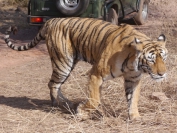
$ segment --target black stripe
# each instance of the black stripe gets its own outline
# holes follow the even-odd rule
[[[91,19],[86,19],[82,24],[80,30],[80,31],[83,30],[83,26],[84,27],[86,22],[90,20]],[[81,21],[82,21],[82,20],[81,19]]]
[[[66,75],[64,75],[56,71],[53,71],[52,77],[54,73],[55,74],[56,74],[57,77],[58,75],[58,79],[61,78],[65,77],[63,78],[66,79],[64,78],[68,76]]]
[[[31,41],[28,45],[30,48],[33,48],[33,45]]]
[[[129,71],[135,71],[134,67],[133,69],[128,67],[127,65],[126,65]],[[129,57],[130,60],[134,55],[130,56]],[[127,62],[128,62],[128,61],[127,60]]]
[[[65,19],[61,19],[60,24],[59,21],[56,21],[56,23],[53,22],[53,24],[55,28],[52,29],[58,30],[56,27],[59,26],[59,30],[60,31],[62,30],[60,29],[62,28],[63,31],[63,27],[61,27],[62,26],[61,25],[65,20],[69,20],[66,18]],[[61,44],[63,49],[65,52],[66,54],[66,50],[65,45],[67,44],[64,44],[63,39],[64,38],[60,38],[60,39],[62,43],[63,44]],[[54,51],[56,54],[61,63],[63,62],[61,61],[59,56],[57,52],[56,51],[55,49]],[[56,37],[55,36],[55,40],[54,44],[57,44],[57,40],[56,39],[58,39],[58,37]],[[73,66],[69,66],[69,65],[66,60],[64,60],[65,64],[67,64],[70,68]],[[63,37],[63,33],[64,32],[59,32],[59,35],[58,35],[59,37],[61,33],[62,36],[61,37]],[[73,62],[70,61],[72,64]],[[67,60],[69,61],[69,59]],[[59,25],[58,26],[58,24],[59,24]],[[53,32],[54,32],[54,31],[53,30]],[[57,32],[57,31],[56,30],[56,32]],[[66,41],[65,40],[65,42],[66,42]],[[69,69],[69,71],[70,71],[70,70]]]
[[[96,41],[95,43],[96,45],[98,41],[98,37],[99,38],[102,31],[108,26],[110,26],[110,23],[105,23],[107,24],[103,24],[105,25],[100,29],[98,34],[97,35]],[[100,26],[102,26],[101,24]]]
[[[14,45],[10,48],[14,49],[15,47],[15,45]]]
[[[100,33],[101,35],[103,30],[104,32],[104,29],[108,26],[110,26],[110,23],[106,23],[102,24],[103,23],[101,20],[101,24],[98,24],[98,29],[100,29],[95,31],[100,31],[95,35],[96,37],[94,40],[97,42],[93,42],[91,46],[91,54],[93,58],[93,55],[97,55],[96,58],[101,54],[97,51],[94,51],[98,49],[95,47],[100,47],[101,46],[101,42],[99,41],[100,35]],[[101,28],[102,29],[99,28],[100,26]]]
[[[84,30],[83,31],[83,27],[84,27],[86,22],[90,20],[88,19],[87,19],[81,24],[81,28],[77,30],[80,30],[80,32],[78,36],[77,37],[77,42],[76,47],[80,48],[78,47],[81,47],[77,45],[81,45],[81,41],[80,40],[84,39],[82,38]],[[80,53],[82,52],[80,51],[79,51]]]
[[[90,40],[89,44],[90,44],[88,48],[91,56],[90,58],[93,60],[89,61],[93,64],[94,60],[93,62],[94,56],[92,55],[96,54],[92,52],[93,50],[94,41],[93,41],[97,30],[99,26],[99,24],[95,26],[92,31],[89,39]]]
[[[140,58],[139,57],[138,66],[138,70],[141,70],[142,59]]]
[[[129,80],[125,80],[125,82],[134,83],[136,82]]]
[[[121,71],[124,72],[124,70],[127,65],[128,59],[129,61],[129,55],[130,55],[129,53],[127,57],[122,64],[122,66]]]
[[[80,25],[80,24],[81,23],[82,23],[82,20],[80,18],[78,19],[74,22],[72,26],[74,26],[71,28],[75,28],[76,31]],[[78,24],[77,27],[75,27],[77,23],[78,23]],[[80,23],[79,24],[78,21],[79,23],[80,21]]]
[[[86,31],[84,32],[82,37],[84,41],[83,40],[83,44],[79,44],[82,45],[82,53],[84,60],[89,62],[91,62],[86,59],[88,59],[87,56],[85,45],[86,45],[88,49],[90,44],[91,46],[92,44],[91,45],[90,42],[89,37],[92,36],[87,34],[89,27],[90,29],[93,27],[91,27],[96,21],[97,20],[92,20],[84,30]],[[91,51],[89,50],[88,50],[89,52]]]
[[[135,42],[133,41],[129,43],[128,46],[131,47],[131,45]]]
[[[64,28],[66,28],[64,32],[64,36],[66,37],[67,35],[69,29],[70,31],[70,28],[72,24],[72,23],[75,18],[70,18],[69,21]]]
[[[116,37],[112,40],[112,44],[114,42],[116,38],[120,36],[122,33],[126,31],[126,29],[122,30],[119,34],[116,35],[118,36],[114,36]],[[119,29],[121,28],[120,26]]]
[[[8,45],[9,39],[9,38],[5,39],[5,41]]]
[[[18,49],[18,51],[22,51],[21,46],[19,46]]]
[[[88,60],[89,57],[87,57],[86,50],[88,48],[85,47],[86,43],[86,40],[89,40],[87,39],[88,37],[87,35],[83,43],[82,48],[82,56],[85,62],[86,61],[91,62],[89,61]],[[81,45],[81,44],[80,43],[80,45]]]
[[[146,49],[146,51],[148,51],[154,48],[155,50],[155,46],[152,46]]]
[[[65,63],[68,67],[72,68],[72,66],[70,66],[63,56],[63,55],[60,54],[60,56],[59,55],[55,49],[53,49],[53,52],[55,52],[55,54],[60,62],[61,62],[61,65],[66,69],[66,67],[62,64]],[[60,59],[63,58],[63,61]],[[60,58],[61,55],[63,57]],[[69,69],[66,70],[70,71]]]
[[[24,50],[28,50],[27,46],[25,44],[24,49]]]
[[[128,87],[124,90],[126,91],[126,96],[128,96],[128,95],[133,93],[133,88],[132,87]]]
[[[53,77],[59,80],[62,80],[63,77],[60,76],[62,75],[56,75],[52,74],[52,78]],[[66,77],[66,75],[64,76],[65,77]],[[65,79],[66,78],[64,78],[64,79]]]
[[[12,48],[13,44],[11,43],[12,44],[8,47]]]
[[[109,29],[104,35],[104,36],[100,44],[101,46],[99,48],[99,52],[97,53],[101,54],[107,45],[106,46],[106,42],[109,36],[113,33],[117,31],[117,29],[113,30],[114,29]],[[101,51],[100,52],[100,50],[101,50]]]
[[[43,40],[45,40],[45,37],[42,36],[40,32],[39,35],[39,37]]]
[[[144,49],[146,49],[155,45],[152,43],[147,43],[146,45],[145,43]]]
[[[71,18],[73,19],[69,19],[69,22],[65,25],[67,26],[63,27],[63,36],[65,40],[63,41],[66,43],[62,43],[63,45],[63,50],[65,53],[69,53],[68,52],[68,50],[66,46],[67,45],[66,42],[67,42],[66,39],[70,39],[71,38],[66,38],[68,33],[68,30],[71,30],[69,28],[70,23],[74,22],[72,20],[76,18]],[[69,64],[67,62],[68,61],[68,62],[73,63],[73,60],[70,60],[70,58],[68,58],[67,57],[70,56],[67,54],[69,56],[67,56],[66,55],[67,60],[67,61],[66,60],[67,65],[69,66]],[[71,31],[69,31],[69,32],[70,32]],[[72,67],[72,66],[71,65],[71,67]]]
[[[73,37],[78,30],[82,28],[78,28],[82,25],[80,24],[83,23],[82,20],[78,19],[79,20],[75,21],[76,22],[72,25],[74,25],[73,29],[74,29],[72,32],[71,38],[73,39]],[[77,27],[75,27],[76,23],[78,23]]]
[[[73,50],[74,48],[73,54],[72,56],[74,57],[72,57],[74,61],[76,61],[78,57],[78,51],[74,44],[73,40],[71,38],[70,42],[71,40],[71,46]],[[71,35],[71,32],[70,33]],[[75,62],[74,63],[75,65]]]
[[[55,81],[52,79],[51,78],[50,82],[58,84],[63,84],[65,82],[59,82]]]
[[[124,40],[130,37],[131,36],[125,36],[127,37],[123,37],[119,42],[120,43]]]
[[[51,59],[52,61],[55,65],[59,71],[61,71],[62,73],[66,74],[65,76],[67,75],[63,70],[59,68],[59,66],[57,64],[53,59]],[[61,75],[62,75],[62,74]],[[64,76],[64,75],[63,76]]]
[[[135,79],[141,76],[141,73],[135,76],[129,78]]]
[[[38,36],[36,36],[35,39],[38,43],[41,39],[38,39]]]
[[[60,20],[55,20],[57,21],[52,22],[52,26],[53,28],[52,29],[56,30],[54,31],[50,31],[52,32],[56,32],[57,34],[57,31],[59,30],[59,35],[60,37],[60,34],[64,34],[61,32],[60,31],[63,31],[61,29],[62,27],[61,26],[64,21],[68,19],[66,18],[62,18],[60,22]],[[56,40],[55,39],[55,44],[58,44],[56,42],[58,41]],[[55,27],[58,27],[59,25],[59,29],[56,29],[58,28]],[[57,39],[57,38],[58,37],[54,38]],[[62,38],[61,37],[61,39],[62,39]]]
[[[68,62],[73,63],[68,57],[70,55],[66,54],[68,53],[66,45],[67,45],[66,42],[66,40],[62,40],[61,43],[62,41],[62,48],[65,54],[65,56],[63,55],[61,55],[64,60],[64,63],[68,65],[66,66],[69,66],[71,69],[72,65],[71,67]],[[59,59],[58,51],[57,53],[56,49],[54,49],[57,56]]]
[[[66,48],[67,43],[66,45],[67,41],[66,39],[70,39],[71,38],[66,38],[68,33],[69,27],[69,26],[72,21],[70,20],[67,24],[63,29],[63,36],[65,40],[64,41],[65,43],[63,47],[63,51],[66,53],[68,53],[68,51],[67,46]],[[67,60],[71,63],[73,63],[70,59],[69,57],[68,59],[69,55],[67,54],[67,57],[66,55]],[[69,30],[69,32],[70,32],[70,31]],[[69,67],[69,64],[68,65]]]
[[[89,39],[91,35],[91,34],[88,35],[87,33],[90,27],[90,30],[92,27],[92,31],[94,27],[91,26],[94,25],[95,22],[97,22],[97,20],[92,20],[92,22],[91,20],[85,29],[84,27],[84,33],[83,33],[81,38],[83,38],[83,44],[81,44],[82,46],[82,53],[84,60],[89,62],[92,61],[87,59],[91,59],[89,55],[88,57],[89,53],[90,53],[91,53],[89,47],[89,45],[93,45],[91,44],[90,43],[90,39]],[[86,52],[87,50],[88,52],[88,53]]]
[[[62,33],[61,41],[62,45],[61,43],[64,53],[68,53],[65,51],[67,51],[66,46],[67,45],[66,42],[66,36],[64,35],[65,33],[65,27],[69,27],[67,26],[63,27],[60,26],[61,24],[62,23],[66,20],[69,20],[67,19],[62,20],[59,24],[60,24],[59,26],[60,30],[59,31],[60,31],[62,27],[62,29],[61,35]],[[65,59],[64,62],[70,67],[71,67],[67,62],[68,61],[72,63],[73,63],[68,57],[66,62]],[[57,44],[57,40],[56,39],[58,39],[58,37],[55,37],[55,43],[56,44]],[[56,23],[56,28],[58,26]],[[70,22],[71,22],[70,18],[69,21]],[[59,30],[57,28],[54,29]],[[59,36],[60,36],[60,32],[59,32]],[[68,25],[68,23],[66,24]],[[57,32],[57,31],[56,30],[56,32]],[[63,41],[63,39],[64,39],[64,40]],[[57,52],[56,51],[56,53],[57,53]]]
[[[154,53],[155,50],[151,50],[151,51],[148,52],[150,53]]]

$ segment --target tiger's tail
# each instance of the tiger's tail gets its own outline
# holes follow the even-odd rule
[[[8,47],[9,47],[14,50],[19,51],[23,51],[28,50],[36,46],[40,41],[45,39],[45,38],[44,34],[41,34],[42,30],[43,32],[42,28],[31,42],[25,45],[21,46],[17,46],[13,44],[10,40],[10,35],[13,31],[13,34],[16,34],[18,29],[17,28],[16,26],[11,26],[6,30],[4,39]]]

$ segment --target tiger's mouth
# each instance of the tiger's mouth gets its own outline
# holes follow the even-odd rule
[[[151,78],[157,81],[163,81],[161,80],[165,79],[166,75],[166,73],[162,75],[152,73],[151,69],[149,67],[142,65],[142,70],[143,68],[144,73],[150,73],[148,74],[152,77]]]
[[[150,73],[149,73],[152,79],[153,79],[157,81],[162,81],[164,78],[165,80],[166,74],[161,75]]]

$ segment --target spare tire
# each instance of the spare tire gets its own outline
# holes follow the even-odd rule
[[[118,25],[118,15],[115,10],[114,8],[110,8],[108,12],[108,14],[107,21],[112,23],[113,24]]]
[[[90,0],[56,0],[56,5],[58,10],[63,14],[67,16],[78,16],[84,12],[87,8],[89,4]]]
[[[139,6],[139,10],[137,14],[134,18],[136,24],[140,25],[144,24],[148,17],[148,10],[149,0],[140,0]]]

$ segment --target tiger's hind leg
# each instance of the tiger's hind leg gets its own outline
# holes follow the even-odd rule
[[[50,92],[51,102],[53,107],[58,107],[56,106],[67,108],[73,108],[73,106],[72,102],[71,102],[66,98],[65,98],[61,92],[60,88],[62,84],[63,83],[57,83],[52,81],[54,80],[50,80],[49,84],[48,82],[48,86],[50,90]]]
[[[75,110],[75,105],[70,101],[66,98],[65,98],[61,92],[61,86],[66,80],[69,76],[69,75],[72,70],[74,65],[73,63],[69,66],[63,62],[61,62],[57,60],[52,60],[53,73],[52,74],[50,82],[49,81],[48,86],[50,90],[50,95],[52,103],[52,106],[57,106],[67,109],[68,111],[73,110]]]

